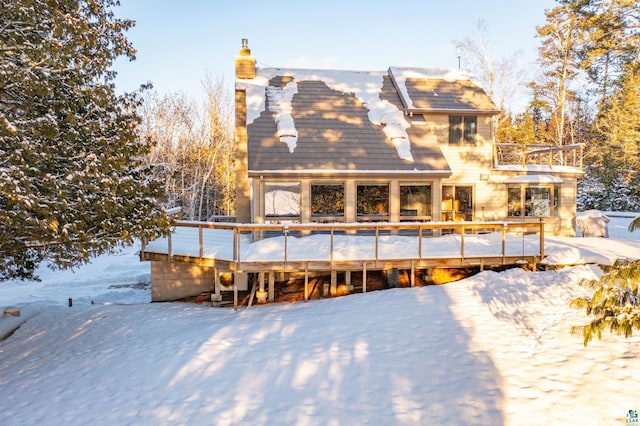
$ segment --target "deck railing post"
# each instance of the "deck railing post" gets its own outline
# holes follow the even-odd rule
[[[330,264],[331,268],[333,268],[334,252],[334,227],[333,224],[330,228]]]
[[[379,233],[379,228],[376,224],[375,231],[375,260],[376,266],[378,265],[379,251],[378,241]]]
[[[168,235],[168,255],[169,261],[171,261],[173,260],[172,241],[172,233],[171,231]]]
[[[502,260],[503,264],[505,263],[506,251],[506,232],[508,224],[503,222],[501,230],[501,244]]]
[[[540,222],[540,226],[539,230],[540,234],[540,247],[539,247],[541,261],[543,257],[544,259],[544,223],[541,217]]]
[[[238,265],[240,260],[239,258],[240,256],[239,251],[240,253],[239,247],[240,243],[239,242],[239,232],[237,226],[233,226],[233,261],[235,265],[235,269],[237,270],[239,265]]]
[[[418,236],[419,236],[418,249],[419,253],[418,254],[419,261],[422,261],[422,240],[423,230],[422,225],[419,225],[419,229]]]
[[[284,263],[283,268],[286,270],[288,254],[288,226],[284,225],[283,229],[284,239]]]
[[[203,229],[201,225],[199,223],[198,227],[199,237],[199,257],[202,258],[203,256]]]
[[[461,227],[461,261],[464,262],[465,255],[464,244],[465,227],[463,224]]]

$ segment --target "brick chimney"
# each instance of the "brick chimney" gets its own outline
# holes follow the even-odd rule
[[[236,78],[241,79],[251,79],[255,78],[256,74],[256,62],[255,57],[251,56],[251,51],[248,46],[248,39],[242,39],[242,46],[239,53],[239,56],[236,56],[235,63],[235,72]]]
[[[238,84],[240,80],[247,80],[255,78],[256,74],[256,59],[251,55],[247,39],[242,39],[242,45],[239,55],[235,59],[235,74],[236,78],[235,93],[235,133],[236,155],[235,165],[236,179],[236,222],[241,223],[252,223],[251,204],[251,184],[248,175],[248,147],[246,97],[246,91],[242,84]]]

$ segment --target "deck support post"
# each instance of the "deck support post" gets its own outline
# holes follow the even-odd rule
[[[234,307],[235,312],[238,308],[238,286],[235,280],[234,279],[233,288]]]
[[[335,270],[331,270],[330,295],[334,297],[337,293],[337,271]]]
[[[411,271],[410,282],[410,286],[413,287],[415,286],[415,263],[412,259],[411,264]]]
[[[214,268],[214,292],[211,297],[211,301],[214,302],[218,302],[222,301],[221,290],[220,273],[218,269],[219,268]]]
[[[363,263],[363,276],[362,281],[363,289],[363,293],[366,293],[367,283],[367,268],[366,263],[367,262]]]
[[[351,270],[347,270],[346,272],[345,270],[345,283],[347,287],[347,289],[350,293],[353,289],[353,287],[351,279]]]
[[[304,279],[304,300],[307,301],[308,301],[309,297],[309,293],[308,284],[309,284],[308,279],[308,264],[305,264]]]
[[[264,278],[265,273],[263,272],[259,272],[258,275],[258,283],[257,302],[260,304],[266,303],[267,299],[267,295],[265,291]]]
[[[273,302],[275,299],[275,273],[271,270],[268,274],[268,301]]]

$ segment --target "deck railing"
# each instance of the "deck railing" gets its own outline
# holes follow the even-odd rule
[[[378,267],[389,263],[389,257],[381,256],[382,236],[396,235],[406,237],[413,237],[417,239],[417,255],[408,254],[397,259],[392,259],[391,263],[399,264],[403,261],[422,264],[435,257],[425,255],[423,245],[427,237],[454,234],[459,237],[459,250],[457,254],[438,256],[450,259],[455,258],[458,265],[463,265],[473,259],[482,263],[482,259],[493,258],[504,263],[507,258],[520,257],[527,260],[544,258],[544,225],[542,221],[468,222],[411,222],[391,223],[387,222],[367,223],[336,223],[322,224],[318,223],[264,224],[249,224],[176,221],[173,225],[175,230],[190,228],[197,230],[198,248],[197,253],[175,253],[173,233],[166,237],[166,250],[158,250],[158,244],[151,250],[147,250],[147,246],[143,245],[141,255],[142,260],[154,260],[154,254],[160,254],[172,261],[178,255],[182,261],[193,261],[193,259],[211,259],[226,262],[231,271],[257,272],[267,270],[298,270],[303,267],[308,268],[310,263],[316,265],[314,269],[348,267],[368,263],[370,267]],[[291,239],[316,234],[329,234],[329,252],[326,259],[320,260],[310,258],[302,260],[299,252],[292,258],[289,245]],[[243,259],[241,244],[275,236],[284,237],[282,257],[278,259]],[[336,235],[374,237],[373,253],[358,259],[346,259],[336,256]],[[499,233],[501,237],[501,247],[500,254],[489,255],[467,254],[465,236],[473,234],[488,234]],[[231,234],[226,240],[232,247],[232,253],[213,255],[207,252],[205,245],[205,230],[221,230]],[[507,234],[523,235],[523,253],[516,255],[507,253],[506,244]],[[524,254],[524,236],[528,234],[537,234],[539,238],[538,250]]]
[[[504,143],[494,144],[494,162],[496,166],[505,165],[518,165],[524,167],[528,165],[545,165],[549,167],[559,166],[583,169],[584,144],[556,145],[530,144]]]

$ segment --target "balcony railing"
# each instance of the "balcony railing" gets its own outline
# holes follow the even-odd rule
[[[533,165],[553,167],[567,167],[576,168],[582,170],[583,166],[584,144],[556,145],[526,144],[504,143],[494,144],[494,162],[495,166],[516,165],[523,167]]]

